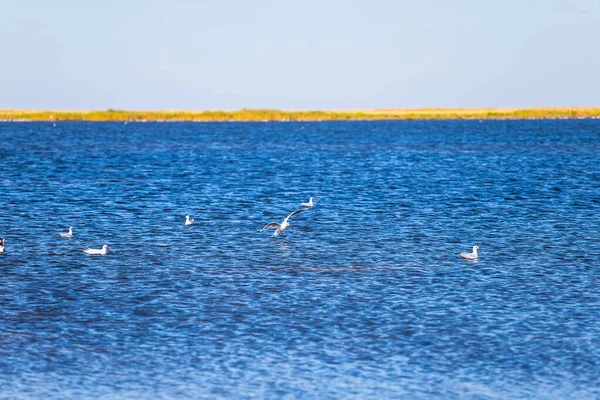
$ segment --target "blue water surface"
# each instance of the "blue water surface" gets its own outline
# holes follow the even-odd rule
[[[204,123],[0,123],[0,237],[6,238],[6,251],[0,257],[0,398],[31,399],[291,398],[530,399],[600,399],[600,120],[541,121],[428,121]],[[269,221],[279,221],[313,196],[315,207],[292,218],[284,238],[258,231]],[[456,255],[478,244],[480,260],[467,262]],[[100,247],[109,244],[107,256],[88,256],[81,250]],[[196,220],[195,226],[183,225],[187,214]],[[59,237],[73,225],[74,238]]]

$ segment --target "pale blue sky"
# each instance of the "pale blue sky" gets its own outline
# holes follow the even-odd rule
[[[91,109],[228,109],[251,108],[308,109],[345,109],[410,107],[485,107],[600,106],[600,0],[408,1],[377,0],[231,1],[148,1],[106,0],[94,2],[59,0],[0,0],[0,108]]]

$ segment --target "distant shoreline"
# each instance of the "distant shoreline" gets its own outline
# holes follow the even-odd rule
[[[156,110],[143,110],[133,111],[108,109],[104,110],[0,110],[0,121],[9,122],[50,121],[95,121],[144,122],[195,121],[200,122],[255,121],[326,121],[361,120],[455,120],[500,119],[575,119],[600,118],[600,107],[570,107],[566,108],[474,108],[470,109],[442,108],[408,109],[335,110],[313,111],[292,111],[269,109],[245,109],[230,111]]]

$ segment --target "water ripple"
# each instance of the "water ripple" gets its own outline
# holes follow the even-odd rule
[[[0,398],[211,398],[238,397],[474,399],[547,398],[593,399],[600,397],[600,272],[600,126],[597,120],[569,121],[443,121],[255,123],[56,123],[0,123],[0,196],[0,236],[6,237],[7,253],[0,255]],[[267,222],[280,220],[312,195],[316,206],[293,218],[286,238],[274,238],[259,229]],[[481,258],[475,262],[459,259],[457,253],[479,244]],[[107,256],[86,256],[82,249],[110,245]],[[72,239],[58,237],[71,226],[76,230]],[[187,214],[196,219],[196,225],[183,226]]]

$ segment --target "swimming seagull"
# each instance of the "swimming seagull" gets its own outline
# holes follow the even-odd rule
[[[66,233],[60,233],[60,236],[64,238],[69,238],[73,236],[73,228],[71,227],[69,227],[69,231]]]
[[[278,236],[284,232],[289,225],[288,220],[289,218],[307,210],[308,209],[304,208],[295,211],[290,214],[283,220],[281,224],[280,224],[276,222],[271,222],[266,225],[262,228],[260,232],[267,228],[276,228],[276,229],[272,236],[274,237]]]
[[[87,248],[83,250],[86,254],[95,255],[106,255],[108,247],[106,244],[102,246],[102,249],[93,249]]]
[[[5,247],[4,242],[4,238],[0,238],[0,253],[4,253],[4,249]]]
[[[185,225],[191,225],[195,223],[194,219],[190,219],[188,214],[187,216],[186,214],[186,218]]]
[[[313,197],[310,197],[309,201],[306,203],[301,203],[301,206],[306,207],[312,207],[313,205]]]
[[[478,258],[478,254],[477,251],[479,248],[479,246],[473,246],[473,252],[471,253],[465,253],[463,252],[459,253],[459,256],[463,257],[461,258],[473,260]]]

